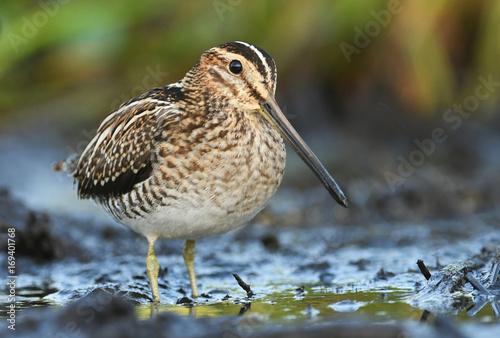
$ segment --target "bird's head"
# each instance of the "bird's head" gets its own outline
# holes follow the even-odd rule
[[[275,100],[275,95],[277,80],[277,70],[275,62],[270,55],[261,48],[245,42],[236,41],[223,44],[206,51],[185,78],[186,84],[197,87],[203,87],[211,97],[210,102],[215,102],[226,107],[233,107],[240,111],[244,111],[259,114],[274,128],[275,128],[319,178],[336,201],[342,205],[347,207],[347,201],[343,193],[318,159],[288,121]]]

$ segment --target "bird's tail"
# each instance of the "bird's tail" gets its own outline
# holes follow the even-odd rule
[[[72,154],[66,159],[53,164],[52,167],[53,171],[58,172],[65,172],[71,177],[75,175],[76,173],[77,168],[80,156],[80,155],[76,154]]]

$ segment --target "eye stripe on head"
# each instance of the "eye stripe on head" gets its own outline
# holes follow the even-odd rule
[[[270,55],[262,49],[251,44],[244,42],[239,41],[235,42],[232,42],[220,45],[216,48],[222,48],[229,52],[241,55],[247,59],[256,66],[258,70],[264,77],[267,83],[273,84],[272,90],[275,91],[276,81],[276,66],[274,61]]]
[[[273,72],[272,71],[270,65],[269,67],[269,63],[274,63],[272,59],[269,55],[267,55],[267,59],[261,51],[264,51],[257,47],[248,43],[240,41],[236,41],[236,43],[238,43],[247,47],[254,51],[257,56],[259,57],[261,64],[265,67],[266,81],[270,84],[272,79],[271,77]]]

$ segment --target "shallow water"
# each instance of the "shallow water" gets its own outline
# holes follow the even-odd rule
[[[472,316],[467,314],[467,309],[474,304],[471,284],[466,284],[452,294],[437,293],[419,296],[427,283],[415,265],[417,259],[424,259],[433,274],[440,270],[434,266],[438,258],[440,267],[459,261],[466,261],[486,247],[500,242],[500,238],[494,228],[484,224],[474,229],[475,239],[471,240],[470,232],[452,239],[439,236],[429,225],[379,225],[354,229],[325,226],[308,229],[272,229],[257,225],[219,237],[203,239],[197,245],[196,269],[202,296],[194,303],[176,305],[177,300],[189,295],[189,283],[181,255],[181,242],[161,241],[157,251],[158,259],[162,269],[160,276],[160,289],[162,304],[158,309],[151,307],[149,286],[146,278],[144,265],[146,241],[118,225],[109,223],[107,231],[117,236],[111,241],[101,238],[80,242],[81,246],[90,250],[105,246],[103,252],[95,251],[89,260],[70,257],[49,263],[37,264],[28,258],[20,259],[18,265],[23,268],[17,291],[19,322],[23,320],[23,310],[37,307],[62,308],[99,287],[135,304],[137,319],[146,320],[156,311],[199,317],[249,316],[255,319],[246,329],[268,325],[297,325],[302,322],[339,322],[358,317],[375,323],[418,322],[426,309],[435,311],[427,318],[431,321],[434,315],[453,315],[453,321],[459,321],[465,326],[475,324],[500,324],[489,303]],[[233,278],[232,273],[238,273],[252,288],[256,295],[249,299]],[[270,238],[274,238],[278,248],[265,248]],[[57,228],[57,219],[53,225]]]

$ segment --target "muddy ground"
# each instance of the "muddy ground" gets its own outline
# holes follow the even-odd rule
[[[343,145],[330,148],[317,140],[311,144],[345,190],[350,202],[350,209],[339,207],[293,154],[289,153],[287,172],[283,186],[267,208],[248,227],[222,236],[200,240],[197,244],[196,267],[201,297],[196,300],[190,298],[188,277],[182,259],[180,241],[158,241],[156,251],[160,265],[160,307],[152,306],[144,264],[147,248],[146,240],[113,221],[90,202],[78,201],[70,179],[50,172],[50,164],[65,156],[76,141],[55,137],[52,130],[32,132],[16,130],[3,134],[0,140],[0,237],[2,261],[8,260],[8,235],[15,232],[15,303],[2,295],[0,336],[10,336],[13,332],[8,326],[10,304],[15,304],[15,334],[65,337],[120,336],[248,337],[253,336],[354,336],[358,337],[467,336],[497,337],[500,333],[500,283],[497,276],[500,239],[500,212],[497,207],[500,196],[500,143],[498,122],[492,121],[488,127],[468,123],[419,164],[407,169],[408,176],[400,175],[401,158],[409,159],[417,148],[412,137],[396,143],[394,139],[370,144],[368,134],[351,135],[347,129],[325,137],[329,144]],[[238,285],[232,274],[237,274],[250,285],[255,295],[251,297]],[[417,260],[422,260],[432,275],[428,282],[417,266]],[[394,186],[386,179],[388,171],[401,177],[403,184]],[[423,140],[435,126],[420,128],[419,140]],[[3,279],[7,283],[9,271],[4,263]]]

